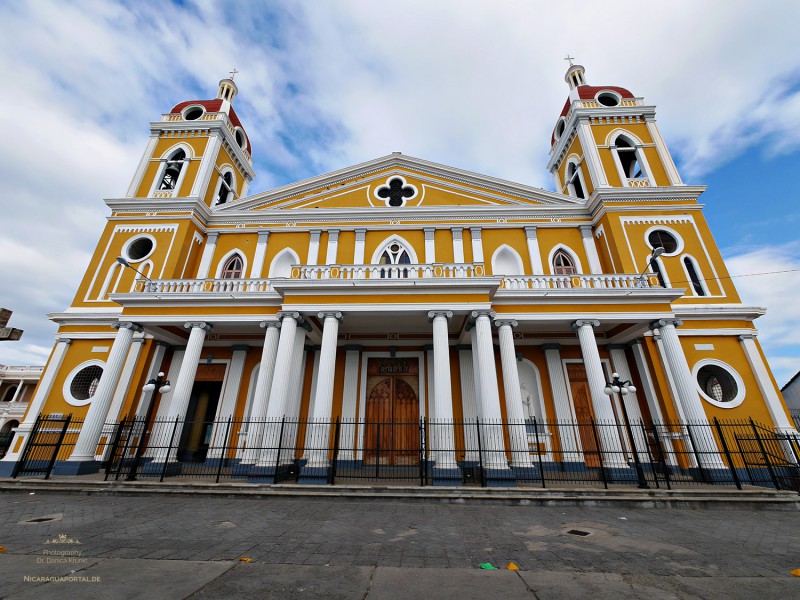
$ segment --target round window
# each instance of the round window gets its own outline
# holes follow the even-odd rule
[[[94,396],[102,374],[104,370],[98,365],[90,365],[80,370],[73,378],[69,388],[70,393],[75,400],[89,400]]]
[[[710,403],[723,408],[730,408],[740,405],[744,398],[744,384],[738,374],[725,364],[714,360],[703,360],[694,367],[694,374],[697,386],[703,398]]]
[[[244,135],[240,129],[236,129],[235,134],[235,138],[237,143],[240,147],[244,149],[246,146],[245,140],[245,136]]]
[[[597,101],[604,106],[612,107],[619,105],[620,101],[618,96],[612,92],[606,91],[607,92],[602,92],[596,97]]]
[[[554,135],[555,140],[558,141],[564,133],[565,127],[565,121],[562,117],[558,122],[555,128]]]
[[[659,229],[651,231],[648,235],[648,242],[653,249],[661,247],[666,254],[673,254],[678,250],[679,246],[678,239],[671,233],[667,231]]]
[[[202,107],[195,106],[188,109],[184,114],[184,119],[190,121],[199,119],[205,113]]]
[[[127,255],[128,260],[134,261],[138,261],[142,260],[151,254],[155,246],[154,240],[148,236],[143,236],[130,241],[125,251]]]

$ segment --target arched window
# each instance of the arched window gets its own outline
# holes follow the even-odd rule
[[[232,173],[229,171],[221,175],[219,189],[217,194],[216,203],[217,205],[226,203],[233,196],[233,178]]]
[[[237,279],[242,277],[243,267],[243,262],[241,256],[237,254],[233,254],[225,263],[221,272],[221,279]]]
[[[412,263],[409,254],[405,248],[395,241],[388,246],[382,254],[379,260],[379,264],[384,265],[406,265]],[[380,278],[407,278],[409,274],[407,269],[380,269]]]
[[[566,183],[569,195],[583,199],[586,199],[580,168],[576,163],[570,162],[567,167],[566,179]]]
[[[520,275],[524,273],[523,264],[521,258],[518,253],[507,245],[502,245],[493,255],[491,261],[493,275]]]
[[[6,391],[2,399],[2,402],[11,402],[17,390],[17,386],[10,386]]]
[[[553,273],[557,275],[570,275],[577,274],[577,270],[571,256],[566,251],[559,249],[554,255],[552,260],[553,268]]]
[[[633,142],[625,136],[619,136],[615,143],[615,147],[622,170],[627,179],[640,179],[644,177],[643,171],[638,159],[637,150]]]
[[[698,270],[694,261],[689,256],[684,256],[683,261],[690,282],[694,291],[696,296],[706,296],[707,294],[702,282],[702,278],[698,275]]]
[[[277,254],[271,263],[268,275],[269,278],[291,278],[292,266],[300,263],[300,260],[297,254],[290,248],[286,248]]]
[[[659,282],[660,286],[665,288],[669,286],[665,276],[660,262],[658,258],[651,257],[649,260],[649,264],[652,271],[657,277]]]
[[[166,162],[161,181],[158,187],[158,191],[164,191],[175,190],[187,155],[183,149],[178,149]]]

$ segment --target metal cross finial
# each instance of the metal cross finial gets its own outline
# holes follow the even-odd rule
[[[573,66],[573,59],[574,61],[575,57],[573,57],[568,54],[564,59],[569,61],[570,66]]]
[[[236,68],[232,68],[234,69],[231,71],[229,71],[230,75],[230,79],[233,81],[235,77],[235,74],[239,72]]]

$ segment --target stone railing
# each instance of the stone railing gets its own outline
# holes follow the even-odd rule
[[[269,279],[173,279],[149,281],[138,278],[135,288],[136,292],[163,294],[212,294],[217,293],[221,294],[240,293],[262,293],[274,291]]]
[[[584,275],[544,275],[522,276],[505,276],[501,288],[509,290],[550,289],[610,289],[633,288],[645,288],[658,287],[656,278],[637,275],[621,274],[596,274]]]
[[[320,265],[316,266],[300,265],[292,265],[291,278],[308,280],[341,279],[433,279],[437,278],[458,279],[486,276],[485,269],[483,263],[434,263],[430,264],[372,265]]]
[[[627,182],[628,187],[640,188],[651,187],[650,179],[646,178],[638,178],[634,179],[629,179]]]

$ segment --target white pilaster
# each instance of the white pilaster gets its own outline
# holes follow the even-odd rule
[[[668,176],[670,185],[676,186],[683,185],[680,175],[661,135],[657,124],[651,119],[646,119],[646,126],[655,145],[658,154]]]
[[[556,417],[558,423],[559,435],[563,462],[582,462],[580,445],[573,424],[575,420],[575,415],[570,405],[569,397],[560,354],[560,346],[556,344],[542,345],[545,355]]]
[[[321,349],[320,362],[314,406],[314,413],[310,425],[314,431],[312,438],[311,450],[306,452],[307,468],[317,468],[329,466],[328,453],[335,370],[338,329],[343,315],[339,312],[321,312],[317,315],[323,322],[323,331]]]
[[[591,176],[594,188],[603,187],[609,187],[608,180],[604,170],[596,144],[588,120],[581,120],[578,125],[578,134],[581,146],[584,152],[584,157]]]
[[[461,349],[459,353],[459,370],[461,386],[462,408],[466,452],[465,461],[478,461],[476,421],[478,416],[478,411],[476,397],[477,388],[473,360],[472,350]]]
[[[739,336],[742,347],[758,384],[759,389],[777,430],[783,433],[790,433],[797,434],[794,427],[788,418],[782,401],[776,389],[772,384],[772,379],[756,343],[754,334]]]
[[[428,265],[436,262],[435,255],[435,228],[424,228],[425,252],[425,261]]]
[[[602,267],[600,262],[594,237],[592,231],[591,225],[581,225],[579,228],[581,234],[584,247],[588,260],[591,274],[602,274]]]
[[[526,226],[525,228],[526,239],[532,273],[534,275],[539,275],[543,274],[543,269],[537,235],[535,226]]]
[[[267,248],[270,231],[260,231],[258,234],[258,238],[255,252],[251,268],[250,278],[256,279],[261,278],[263,270],[264,260]]]
[[[254,463],[258,457],[258,453],[263,441],[269,398],[269,392],[274,372],[278,346],[280,321],[265,321],[259,324],[265,331],[264,341],[249,419],[246,443],[248,450],[244,454],[243,463]]]
[[[149,381],[157,377],[161,367],[166,352],[167,346],[164,342],[156,341],[152,359],[145,375],[145,381]],[[141,391],[136,410],[135,417],[141,420],[147,415],[149,404],[154,399],[152,392]]]
[[[517,321],[504,319],[495,319],[495,325],[498,329],[498,333],[506,404],[506,412],[511,450],[511,467],[526,467],[531,466],[531,458],[527,438],[524,409],[522,400],[516,354],[514,345],[512,328],[518,325]]]
[[[166,417],[171,420],[178,419],[185,419],[198,366],[207,332],[212,329],[210,325],[204,322],[186,322],[183,327],[190,329],[190,333],[180,370],[172,392]]]
[[[140,161],[136,172],[128,189],[126,197],[130,198],[135,196],[136,192],[140,186],[145,172],[150,163],[151,158],[153,158],[153,153],[157,144],[159,137],[158,133],[151,133],[148,143]]]
[[[473,262],[478,263],[484,263],[484,257],[481,232],[481,227],[470,227],[470,233],[473,257]]]
[[[226,458],[225,447],[231,432],[227,421],[233,419],[234,413],[240,390],[245,361],[250,347],[237,345],[232,347],[232,358],[226,379],[221,401],[215,420],[211,437],[211,446],[208,454],[208,458]]]
[[[318,261],[319,248],[319,244],[320,240],[321,230],[311,230],[310,235],[309,246],[306,264],[309,265],[316,265]]]
[[[342,408],[339,451],[339,460],[355,460],[354,450],[355,446],[355,429],[357,402],[360,347],[356,346],[345,346],[345,364]]]
[[[198,279],[204,279],[208,277],[208,275],[215,250],[218,237],[218,233],[213,232],[208,233],[198,269],[197,276]]]
[[[355,241],[354,258],[353,263],[356,265],[364,264],[365,243],[366,229],[362,228],[357,228],[355,231]]]
[[[463,234],[463,228],[452,228],[453,247],[454,257],[454,263],[464,263]]]
[[[427,316],[433,325],[434,363],[434,390],[436,423],[435,428],[436,468],[456,469],[454,434],[452,425],[453,421],[452,394],[450,375],[448,320],[454,315],[451,311],[430,311]]]
[[[140,356],[141,351],[145,340],[141,336],[132,338],[129,351],[119,378],[119,382],[114,393],[111,404],[109,408],[106,420],[115,422],[119,421],[120,414],[124,400],[131,387],[133,373]]]
[[[617,396],[624,404],[636,442],[637,452],[646,454],[646,440],[642,428],[643,418],[637,396],[638,390],[637,393],[629,393],[625,395],[619,394]],[[622,381],[632,381],[632,377],[627,360],[624,347],[616,346],[609,346],[609,353],[614,370],[619,376]]]
[[[202,156],[201,162],[190,195],[194,197],[204,196],[209,184],[214,171],[221,144],[221,138],[216,134],[212,134],[209,138]],[[184,170],[188,169],[188,161],[183,169]],[[179,190],[176,185],[176,192]]]
[[[334,229],[328,231],[328,242],[326,256],[326,264],[336,264],[338,251],[338,239],[339,231]]]
[[[122,322],[113,325],[118,331],[99,382],[72,453],[68,460],[73,462],[90,461],[94,460],[98,444],[113,396],[113,393],[117,386],[124,363],[129,350],[134,332],[143,330],[139,325],[129,322]]]

